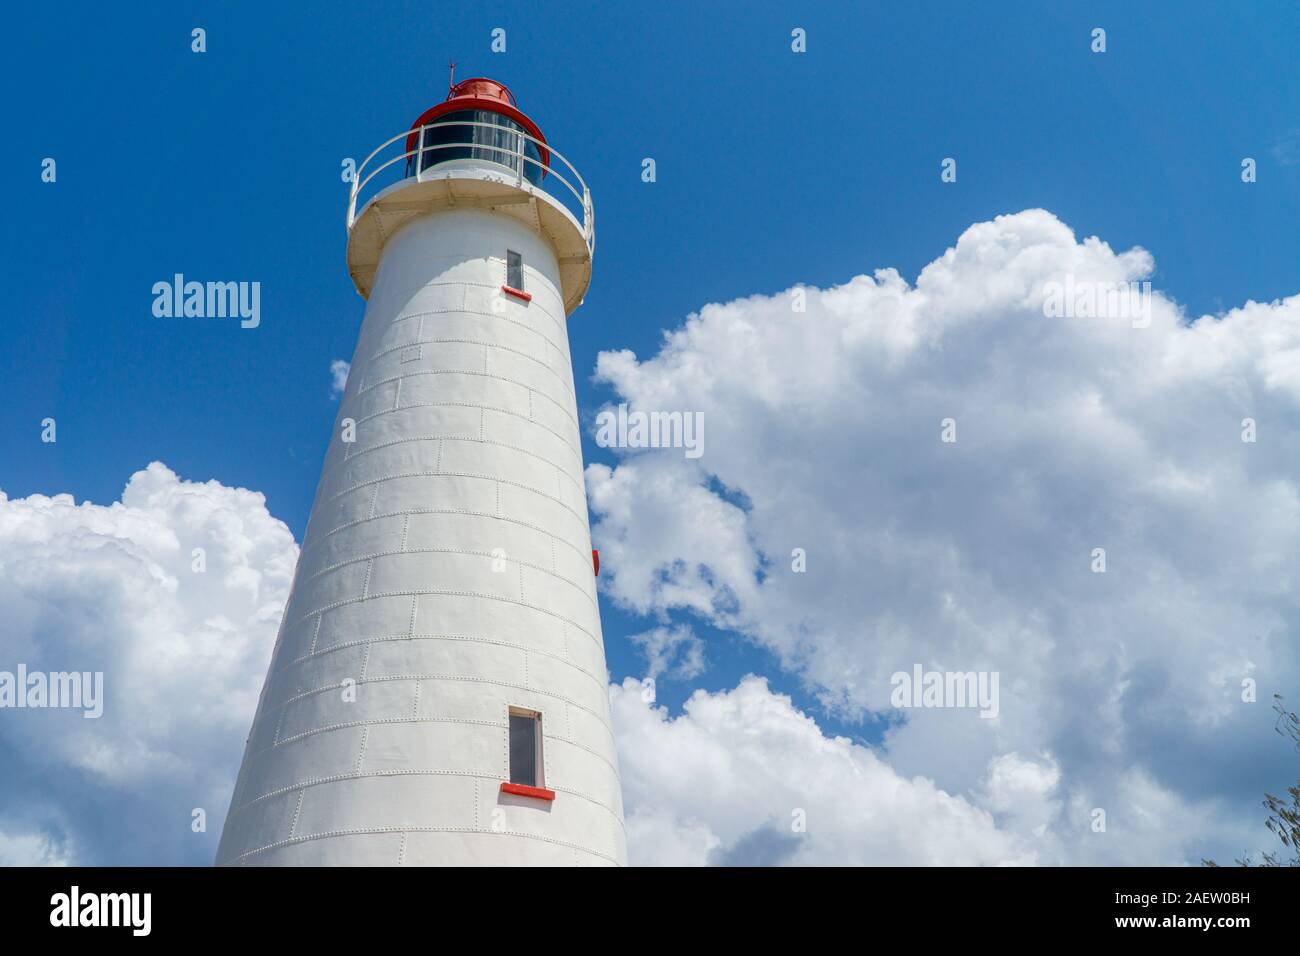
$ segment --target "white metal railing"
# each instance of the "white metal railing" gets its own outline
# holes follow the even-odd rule
[[[502,161],[489,159],[516,177],[520,187],[526,180],[526,163],[542,169],[542,178],[551,177],[563,185],[569,195],[562,193],[556,197],[581,224],[584,238],[590,254],[594,254],[595,239],[594,212],[589,189],[575,167],[549,144],[516,128],[499,124],[465,120],[434,123],[404,131],[382,144],[363,160],[353,175],[347,213],[347,227],[350,232],[356,221],[358,200],[377,175],[399,163],[408,162],[408,167],[390,183],[374,186],[374,195],[385,186],[408,180],[422,181],[439,166],[436,159],[424,169],[424,155],[443,149],[461,149],[501,155]],[[509,147],[488,143],[462,141],[425,144],[425,131],[445,127],[483,127],[505,136],[515,144]],[[407,140],[416,135],[416,147],[383,160],[380,155],[396,143]],[[531,143],[552,162],[543,162],[526,154],[527,146]],[[567,176],[552,164],[556,160],[562,163]],[[371,199],[372,195],[362,202],[362,207]],[[474,159],[482,155],[474,152]]]

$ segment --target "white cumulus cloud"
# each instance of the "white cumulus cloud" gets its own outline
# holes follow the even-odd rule
[[[647,700],[642,685],[631,679],[612,689],[612,710],[619,747],[629,844],[629,861],[634,865],[928,865],[1031,864],[1035,853],[1013,834],[1000,831],[990,813],[940,790],[929,779],[901,777],[872,751],[845,738],[825,736],[812,718],[796,709],[788,697],[771,692],[764,680],[750,675],[729,692],[695,692],[676,719]]]
[[[664,676],[679,680],[689,680],[700,675],[706,668],[703,640],[695,634],[689,626],[678,625],[670,627],[659,627],[633,635],[628,640],[640,648],[647,661],[646,676],[652,680]]]
[[[592,464],[587,478],[605,594],[635,612],[736,630],[769,649],[831,710],[849,719],[875,711],[896,717],[881,754],[904,777],[919,775],[994,812],[1000,824],[1041,834],[1039,859],[1067,862],[1196,862],[1205,851],[1230,856],[1269,837],[1258,827],[1260,793],[1295,778],[1290,756],[1270,732],[1269,693],[1299,693],[1295,629],[1300,609],[1293,583],[1300,575],[1300,296],[1196,318],[1156,287],[1149,297],[1149,324],[1118,318],[1047,318],[1042,305],[1051,282],[1096,288],[1151,279],[1155,259],[1141,248],[1118,252],[1096,237],[1081,239],[1049,212],[1032,210],[973,225],[911,283],[887,268],[828,289],[802,288],[705,307],[667,335],[658,354],[602,353],[595,376],[633,410],[700,412],[708,422],[709,446],[697,462],[670,451],[626,452],[615,465]],[[1001,714],[984,721],[972,710],[889,710],[890,675],[919,665],[928,670],[999,673]],[[1243,680],[1257,682],[1258,703],[1243,702]],[[806,551],[806,572],[791,568],[794,549]],[[1242,441],[1245,419],[1255,422],[1257,442]],[[1091,827],[1096,808],[1106,810],[1106,831]],[[1092,572],[1098,548],[1106,552],[1106,573]],[[942,441],[945,420],[954,423],[956,442]]]
[[[296,561],[298,551],[288,527],[268,513],[263,495],[218,483],[184,481],[157,461],[130,477],[119,503],[76,503],[68,494],[0,500],[0,670],[103,672],[104,702],[99,720],[68,709],[0,709],[0,746],[6,768],[0,783],[0,860],[102,864],[210,864]],[[192,832],[193,810],[205,810],[207,832]]]

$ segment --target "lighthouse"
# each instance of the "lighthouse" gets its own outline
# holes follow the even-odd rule
[[[567,322],[589,286],[595,237],[593,208],[586,184],[499,82],[477,77],[452,84],[447,98],[372,153],[356,168],[347,213],[349,274],[367,305],[288,600],[216,855],[220,865],[620,865],[626,862],[622,804],[596,589]]]

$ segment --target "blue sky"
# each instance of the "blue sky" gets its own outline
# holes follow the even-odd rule
[[[1300,66],[1294,53],[1300,10],[1294,3],[1008,3],[997,8],[961,3],[696,4],[386,4],[153,4],[129,14],[97,3],[13,9],[6,58],[8,224],[0,250],[9,278],[0,418],[0,486],[10,497],[63,492],[104,504],[117,499],[128,476],[156,458],[186,478],[257,489],[301,541],[333,416],[329,362],[350,357],[365,306],[345,272],[343,159],[362,157],[445,96],[448,58],[459,61],[458,76],[487,75],[509,84],[524,109],[587,178],[600,233],[591,292],[569,324],[580,410],[587,421],[615,392],[590,380],[599,352],[622,349],[652,357],[667,330],[704,305],[806,284],[823,288],[889,266],[911,281],[971,224],[1036,206],[1048,209],[1082,236],[1099,235],[1118,251],[1139,244],[1156,256],[1153,282],[1194,316],[1294,294],[1300,286]],[[262,325],[154,318],[150,286],[179,272],[192,279],[260,281]],[[753,670],[816,711],[816,699],[766,651],[703,624],[711,667],[692,683],[664,683],[660,699],[676,708],[693,687],[727,688]],[[645,665],[626,638],[655,624],[602,602],[612,677],[642,674]],[[878,730],[823,713],[823,726],[875,741]],[[40,421],[58,420],[58,444],[40,444]],[[1258,160],[1258,183],[1240,182],[1242,157]],[[207,29],[207,53],[190,53],[190,29]],[[1089,52],[1089,31],[1107,29],[1107,53]],[[507,53],[488,51],[492,28],[507,29]],[[40,161],[57,158],[58,183],[41,183]],[[615,459],[584,434],[587,462]],[[939,182],[943,158],[957,158],[958,182]],[[807,30],[807,54],[791,53],[790,30]],[[641,181],[642,158],[656,159],[657,182]]]
[[[624,5],[444,4],[156,5],[146,18],[87,4],[17,11],[7,81],[28,94],[10,100],[10,218],[3,254],[14,278],[0,344],[15,360],[6,376],[4,488],[10,497],[57,490],[98,501],[115,499],[129,473],[156,456],[184,474],[258,489],[300,539],[333,414],[327,375],[330,360],[350,355],[364,307],[344,269],[342,158],[360,158],[445,96],[448,59],[458,59],[461,75],[490,75],[510,85],[525,109],[588,179],[599,212],[599,252],[592,291],[569,327],[583,413],[610,398],[585,380],[600,350],[628,348],[642,355],[702,304],[804,284],[829,285],[886,265],[910,277],[973,221],[1038,205],[1119,248],[1140,243],[1158,253],[1160,283],[1196,314],[1293,292],[1300,247],[1298,178],[1278,170],[1278,154],[1300,163],[1299,73],[1292,48],[1300,10],[1290,3],[1007,4],[997,16],[963,4],[746,4],[726,16],[698,4]],[[262,281],[264,324],[256,330],[154,319],[150,286],[178,271],[194,277]],[[1260,182],[1245,192],[1236,173],[1243,155],[1260,160]],[[51,414],[61,423],[57,445],[38,445],[40,420]],[[1108,29],[1108,53],[1090,53],[1090,29]],[[190,53],[189,30],[207,29],[208,53]],[[58,184],[39,181],[44,156],[58,159]],[[939,163],[958,159],[958,183],[940,184]],[[790,52],[792,27],[808,31],[808,53]],[[507,53],[490,53],[490,31],[507,28]],[[656,158],[657,183],[641,182],[641,159]],[[602,459],[587,434],[586,459]]]

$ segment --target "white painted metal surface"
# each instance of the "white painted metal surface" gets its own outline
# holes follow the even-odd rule
[[[590,222],[581,223],[544,192],[487,163],[457,165],[399,183],[369,201],[352,224],[348,254],[375,255],[367,309],[283,622],[219,848],[218,864],[321,865],[624,864],[626,856],[617,760],[610,724],[605,662],[595,589],[565,303],[580,301],[590,270]],[[508,713],[512,706],[542,714],[543,786],[556,792],[554,801],[500,793],[509,776]],[[522,253],[529,303],[504,293],[506,249]],[[346,421],[355,421],[355,442],[344,442]]]

